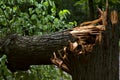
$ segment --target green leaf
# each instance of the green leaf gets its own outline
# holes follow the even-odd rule
[[[66,15],[71,13],[67,10],[65,8],[63,11],[62,9],[59,13],[59,16],[61,20],[65,18],[66,20]]]
[[[55,17],[56,13],[56,7],[52,7],[51,9],[52,15],[54,15]]]
[[[34,10],[31,8],[29,8],[29,13],[32,14],[34,13]]]
[[[41,15],[39,14],[43,11],[41,9],[37,8],[36,7],[35,12],[38,14],[36,15]]]
[[[87,2],[87,0],[79,0],[81,1],[77,1],[74,5],[75,6],[85,4],[83,3]]]
[[[16,12],[17,8],[17,6],[14,6],[13,8],[13,12]]]
[[[46,5],[48,8],[49,5],[47,1],[43,3],[45,7]]]
[[[63,12],[65,14],[70,14],[70,12],[68,10],[64,9]]]

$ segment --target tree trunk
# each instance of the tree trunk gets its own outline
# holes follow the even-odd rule
[[[112,16],[111,14],[111,22],[110,24],[110,20],[108,25],[105,24],[107,24],[107,22],[103,22],[108,20],[107,19],[107,13],[106,15],[107,11],[109,10],[106,10],[106,12],[102,12],[104,16],[102,20],[104,25],[107,25],[106,26],[106,30],[105,30],[102,35],[102,39],[101,43],[94,46],[93,50],[90,54],[86,55],[82,55],[77,58],[76,56],[72,56],[69,58],[73,57],[72,61],[71,59],[71,65],[70,63],[71,68],[71,72],[73,80],[119,80],[119,35],[120,37],[119,32],[119,28],[118,24],[116,24],[118,21],[118,17],[117,12],[114,12]],[[108,5],[106,4],[106,8],[109,8],[107,7]],[[112,22],[112,26],[111,24]]]
[[[90,20],[94,20],[95,15],[94,14],[94,6],[93,2],[94,4],[93,0],[88,0],[89,6],[89,14]]]
[[[108,27],[107,25],[107,30],[104,32],[101,44],[96,45],[93,50],[93,52],[92,52],[88,55],[82,56],[76,60],[76,59],[72,58],[71,62],[72,70],[71,72],[73,80],[119,80],[119,34],[118,36],[119,31],[118,26],[111,27],[110,24]],[[115,31],[112,33],[113,28]],[[72,55],[71,57],[73,57]]]

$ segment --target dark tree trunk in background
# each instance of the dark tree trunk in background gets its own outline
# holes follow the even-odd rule
[[[89,16],[90,20],[94,20],[95,15],[94,14],[94,4],[93,0],[88,0],[89,8]]]

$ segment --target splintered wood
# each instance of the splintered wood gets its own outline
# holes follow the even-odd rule
[[[111,21],[112,25],[114,25],[118,23],[118,12],[115,10],[114,9],[111,13]]]
[[[77,39],[76,43],[77,41],[77,44],[82,46],[82,53],[92,52],[91,51],[91,50],[97,41],[98,42],[100,43],[102,38],[102,33],[105,29],[105,26],[103,25],[95,25],[97,26],[93,25],[89,25],[87,26],[79,26],[73,29],[73,31],[70,31],[70,35],[71,34]],[[74,50],[74,47],[73,48]]]
[[[62,69],[63,70],[69,73],[70,73],[70,68],[71,70],[69,63],[70,65],[70,60],[71,60],[69,56],[71,56],[71,55],[75,57],[74,59],[78,59],[78,60],[82,57],[84,56],[83,61],[87,58],[85,57],[86,55],[91,53],[95,44],[98,43],[100,44],[102,40],[102,35],[103,31],[107,30],[106,29],[107,21],[107,9],[106,11],[102,11],[102,10],[98,8],[99,11],[101,16],[99,16],[101,17],[93,21],[84,22],[78,26],[72,29],[68,30],[68,33],[72,35],[76,40],[74,42],[68,41],[68,45],[64,47],[64,48],[53,53],[53,57],[51,59],[52,63],[56,65]],[[103,24],[100,24],[101,23]]]
[[[86,26],[80,26],[76,27],[71,30],[68,30],[71,35],[75,38],[76,38],[76,41],[74,42],[68,41],[68,45],[64,47],[64,48],[53,53],[53,57],[51,59],[52,63],[56,65],[62,69],[63,70],[70,74],[70,68],[69,64],[70,62],[68,58],[70,54],[71,54],[77,57],[82,55],[86,55],[92,52],[94,46],[97,42],[100,43],[101,43],[102,37],[102,33],[105,29],[105,26],[103,25],[88,25]]]

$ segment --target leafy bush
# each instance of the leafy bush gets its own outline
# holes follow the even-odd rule
[[[49,0],[42,0],[39,4],[37,1],[33,0],[15,0],[17,1],[11,0],[5,0],[7,1],[2,0],[0,3],[1,8],[0,9],[0,27],[2,28],[1,30],[2,36],[3,34],[16,33],[24,35],[40,35],[46,33],[54,32],[60,30],[72,27],[74,23],[73,22],[65,23],[66,15],[69,14],[71,13],[67,10],[62,10],[58,13],[56,12],[56,8],[55,3]]]

